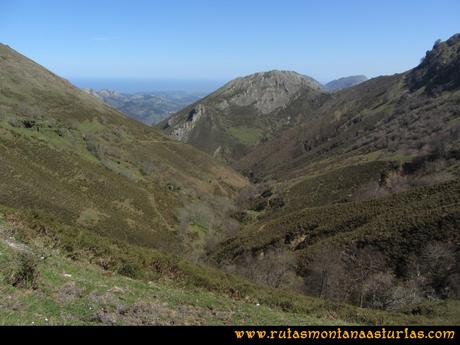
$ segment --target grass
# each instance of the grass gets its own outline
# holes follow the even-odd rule
[[[89,227],[96,233],[133,243],[178,253],[182,251],[182,242],[172,230],[179,226],[174,213],[190,204],[202,205],[217,217],[223,217],[222,211],[212,205],[213,197],[223,197],[231,204],[231,198],[246,182],[244,178],[232,170],[214,161],[207,155],[189,146],[171,141],[154,129],[129,119],[36,64],[4,46],[0,46],[1,62],[0,80],[3,86],[0,95],[0,167],[2,178],[0,182],[0,203],[8,207],[38,211],[65,226],[83,225]],[[130,207],[115,207],[129,199],[132,207],[137,210],[135,215]],[[184,186],[181,191],[172,191],[167,188],[168,184]],[[218,182],[226,188],[214,188]]]
[[[415,158],[415,156],[401,153],[393,155],[391,155],[387,157],[389,160],[400,162],[402,163],[409,162]]]
[[[215,268],[200,264],[194,264],[178,257],[150,249],[131,245],[94,234],[91,230],[63,228],[59,225],[47,222],[36,215],[29,218],[16,211],[6,210],[8,221],[17,238],[34,250],[38,257],[47,257],[40,266],[42,282],[51,279],[52,292],[46,292],[45,296],[56,295],[68,278],[83,275],[88,283],[112,288],[119,287],[125,291],[126,284],[139,284],[140,289],[132,293],[137,297],[134,308],[145,310],[146,314],[153,313],[150,305],[149,294],[142,291],[156,285],[160,291],[152,295],[158,297],[162,290],[166,295],[178,300],[177,305],[190,301],[193,307],[202,307],[210,303],[212,307],[219,305],[225,306],[231,315],[219,313],[209,315],[203,324],[225,323],[218,315],[226,315],[228,323],[260,323],[271,324],[276,323],[363,324],[381,324],[398,323],[409,324],[432,323],[449,323],[450,319],[436,313],[414,316],[410,314],[394,313],[363,309],[297,294],[287,290],[275,289],[253,283],[240,277],[227,274]],[[122,300],[116,299],[106,305],[103,310],[111,310],[111,314],[101,316],[119,318],[118,314],[113,314],[119,302],[124,305]],[[25,295],[43,299],[43,284],[39,283],[40,289]],[[90,301],[94,299],[94,289],[83,285],[81,289],[88,292]],[[165,320],[180,320],[179,315],[166,312]],[[443,313],[457,304],[443,304],[439,311]],[[46,298],[46,305],[55,308],[55,303]],[[89,319],[83,319],[82,323],[102,322]],[[71,308],[81,308],[81,303],[78,303]],[[15,290],[21,296],[25,293],[21,290]],[[8,311],[14,310],[14,306],[7,306]],[[42,267],[49,264],[49,272]],[[208,315],[201,309],[198,314]],[[187,309],[183,312],[188,315],[191,311]],[[31,305],[38,303],[33,299]],[[86,271],[92,273],[86,277]],[[110,282],[103,284],[101,280]],[[93,274],[101,275],[96,278]]]
[[[196,263],[184,255],[186,247],[203,253],[208,235],[219,235],[208,226],[212,219],[228,220],[225,210],[233,206],[233,196],[248,183],[243,177],[190,146],[170,141],[155,130],[126,118],[20,55],[0,45],[0,85],[0,129],[0,201],[10,229],[17,239],[39,258],[38,286],[30,288],[13,287],[5,278],[7,270],[1,269],[0,290],[5,298],[0,300],[0,324],[33,324],[170,323],[174,320],[185,324],[250,323],[403,324],[458,323],[459,301],[433,303],[420,315],[362,309],[256,284],[208,265]],[[322,113],[285,135],[252,153],[248,167],[252,164],[267,177],[274,177],[287,206],[272,214],[267,211],[248,213],[251,223],[214,253],[218,261],[247,253],[256,254],[275,246],[287,251],[296,242],[294,253],[300,272],[306,269],[311,256],[319,249],[345,248],[352,244],[375,247],[384,254],[390,268],[405,264],[408,255],[417,255],[425,243],[440,241],[458,243],[459,181],[414,190],[378,200],[350,202],[350,195],[365,183],[377,181],[393,167],[391,162],[379,161],[385,157],[404,162],[412,157],[400,154],[420,145],[420,138],[430,138],[437,126],[430,118],[442,123],[455,104],[455,98],[430,100],[412,97],[407,106],[394,95],[400,92],[401,75],[370,81],[366,85],[326,97]],[[209,134],[195,139],[212,153],[220,150],[222,157],[237,157],[262,139],[262,130],[242,122],[250,109],[241,108],[226,132],[221,130],[229,123],[202,121],[201,133]],[[206,219],[190,223],[191,236],[184,238],[178,231],[180,210],[205,210]],[[12,265],[17,254],[5,238],[0,243],[0,267]],[[285,115],[309,108],[309,99],[299,100],[293,108],[283,110]],[[408,150],[388,150],[385,145],[396,145],[392,138],[403,138]],[[439,130],[455,136],[450,124]],[[452,140],[450,150],[459,144]]]
[[[459,116],[455,116],[450,119],[449,118],[449,123],[451,123],[455,124],[460,123],[460,114]]]
[[[14,288],[5,281],[4,273],[16,254],[14,250],[0,239],[0,290],[3,297],[0,301],[0,325],[82,325],[107,323],[124,324],[151,323],[156,324],[317,324],[334,321],[303,314],[282,311],[250,301],[236,301],[228,297],[198,288],[180,288],[168,281],[158,282],[135,280],[109,272],[86,262],[71,260],[62,256],[56,251],[38,250],[42,258],[39,265],[40,276],[39,289],[33,290]],[[131,315],[130,309],[137,311]]]
[[[288,204],[287,208],[290,210],[296,210],[308,207],[314,207],[321,206],[337,202],[349,201],[354,192],[362,185],[372,181],[378,183],[382,175],[395,168],[391,162],[381,161],[374,161],[366,163],[354,165],[350,165],[343,168],[336,169],[318,176],[311,177],[307,177],[291,186],[283,193]]]
[[[91,227],[97,225],[97,224],[100,220],[100,218],[105,216],[106,215],[100,213],[97,209],[89,208],[85,208],[81,213],[78,219],[77,218],[77,223],[83,226]]]
[[[254,128],[245,126],[240,126],[238,127],[232,127],[228,128],[228,132],[241,143],[247,146],[251,146],[255,145],[260,141],[263,136],[264,131],[258,128]]]
[[[173,260],[168,265],[166,257],[157,256],[157,265],[165,265],[161,274],[142,278],[130,278],[102,268],[98,265],[87,260],[93,255],[86,248],[87,257],[75,260],[58,247],[42,246],[44,238],[36,238],[27,244],[28,248],[39,260],[39,275],[38,288],[33,290],[16,288],[8,284],[4,278],[4,274],[17,252],[0,237],[0,290],[3,297],[0,301],[0,325],[37,325],[158,324],[199,324],[214,325],[223,324],[274,325],[278,324],[287,325],[397,323],[447,323],[455,318],[455,309],[459,304],[433,303],[428,306],[433,318],[423,316],[416,318],[409,315],[379,312],[340,305],[259,286],[255,286],[238,278],[234,278],[202,268]],[[147,253],[131,247],[127,255],[143,255],[145,261]],[[102,246],[93,240],[93,252],[99,246],[99,256],[93,260],[103,259]],[[106,255],[117,255],[112,243],[112,252]],[[10,227],[1,220],[2,229]]]
[[[307,207],[289,212],[276,214],[249,225],[234,238],[223,243],[213,254],[216,261],[223,265],[233,264],[246,256],[257,257],[274,249],[293,256],[296,274],[307,282],[310,278],[311,270],[310,265],[317,255],[323,253],[346,253],[356,248],[371,248],[376,258],[380,255],[385,259],[385,269],[400,273],[401,280],[407,279],[413,269],[411,258],[419,257],[427,245],[434,243],[454,244],[458,242],[458,230],[460,215],[460,179],[429,187],[415,188],[406,192],[393,195],[383,198],[359,202],[349,202],[333,205],[325,205],[317,207]]]
[[[457,222],[460,202],[459,198],[460,179],[439,185],[420,188],[379,199],[360,202],[350,202],[333,205],[325,205],[321,207],[308,207],[255,223],[250,225],[234,239],[226,243],[227,249],[223,245],[224,251],[216,255],[224,258],[226,253],[232,255],[236,252],[241,254],[241,250],[256,251],[277,243],[288,244],[293,237],[307,235],[305,242],[305,248],[320,242],[326,238],[342,237],[336,245],[358,239],[365,243],[374,242],[378,247],[385,248],[397,256],[399,246],[405,246],[405,250],[399,251],[399,257],[407,255],[408,250],[418,251],[421,241],[455,239],[456,233],[455,229]]]

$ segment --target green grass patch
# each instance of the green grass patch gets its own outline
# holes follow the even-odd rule
[[[257,144],[261,139],[263,136],[263,130],[256,128],[244,126],[239,126],[237,127],[231,127],[228,129],[229,133],[241,143],[245,145],[250,146]]]

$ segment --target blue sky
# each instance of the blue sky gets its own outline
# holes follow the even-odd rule
[[[202,80],[221,81],[259,71],[275,69],[293,70],[310,75],[322,82],[346,75],[365,74],[371,76],[401,72],[415,66],[437,38],[446,39],[460,30],[460,0],[357,1],[257,0],[177,0],[159,1],[83,0],[75,1],[29,0],[0,0],[0,40],[62,76],[72,79],[117,79]]]

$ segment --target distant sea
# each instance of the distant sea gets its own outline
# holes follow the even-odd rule
[[[124,93],[149,92],[180,91],[184,91],[190,93],[209,93],[217,89],[225,84],[225,81],[209,80],[193,80],[159,79],[97,79],[75,78],[67,78],[72,84],[80,88],[89,88],[97,90],[108,89]]]

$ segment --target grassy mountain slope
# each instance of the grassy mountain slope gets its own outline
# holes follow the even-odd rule
[[[215,205],[216,199],[231,206],[230,196],[247,183],[245,179],[233,171],[213,161],[205,154],[189,146],[169,139],[153,129],[128,118],[7,47],[2,45],[0,51],[0,204],[18,209],[34,210],[70,226],[76,225],[104,235],[145,246],[183,252],[197,234],[178,234],[179,223],[193,221],[182,214],[189,214],[192,207],[205,209],[209,214],[224,218],[222,207]],[[203,221],[200,237],[206,237],[211,226]],[[213,236],[218,236],[219,227],[213,226]]]
[[[236,165],[240,170],[266,177],[285,178],[293,175],[297,176],[310,172],[315,165],[322,171],[324,166],[332,166],[328,162],[334,162],[333,166],[348,160],[403,160],[432,153],[437,150],[454,152],[458,150],[459,118],[458,106],[460,97],[456,74],[448,72],[458,68],[460,38],[457,34],[449,40],[438,45],[427,55],[427,59],[418,67],[405,73],[391,76],[375,78],[351,88],[329,95],[315,113],[303,109],[303,104],[298,100],[290,104],[286,111],[293,113],[304,113],[301,125],[288,129],[273,140],[260,145],[239,161]],[[432,56],[439,56],[441,50],[446,51],[437,61],[429,63],[438,67],[427,66]],[[444,75],[444,79],[433,85],[431,80],[438,80],[438,72]],[[436,87],[439,91],[436,95],[431,90]],[[419,80],[426,80],[425,84],[420,84]]]
[[[195,263],[206,248],[206,240],[210,237],[218,239],[227,222],[227,212],[232,209],[231,197],[247,184],[246,180],[232,170],[213,161],[206,155],[187,145],[166,138],[153,129],[129,119],[5,46],[0,46],[1,80],[0,163],[0,289],[5,299],[0,300],[0,323],[5,324],[108,324],[171,323],[174,319],[179,323],[387,323],[396,318],[417,322],[415,318],[401,314],[382,313],[329,302],[259,285],[211,267]]]
[[[296,114],[283,112],[286,106],[302,94],[305,100],[309,99],[306,106],[313,108],[317,98],[321,96],[321,85],[312,79],[293,72],[279,71],[271,71],[271,72],[259,73],[233,80],[220,89],[205,98],[175,114],[157,126],[172,137],[191,144],[215,157],[228,162],[232,162],[248,152],[253,146],[268,139],[280,130],[289,126],[296,122]]]
[[[14,265],[5,268],[5,256],[0,255],[0,289],[10,297],[0,321],[13,324],[19,318],[60,323],[163,323],[175,318],[181,323],[253,323],[258,316],[261,323],[458,323],[459,267],[458,233],[460,214],[458,112],[459,91],[455,80],[460,35],[438,44],[419,67],[404,74],[373,79],[354,87],[326,95],[301,76],[277,72],[239,79],[177,115],[178,128],[171,122],[166,130],[206,151],[232,163],[259,184],[251,185],[242,176],[188,145],[167,138],[155,130],[127,118],[5,46],[0,46],[0,211],[4,216],[0,249]],[[19,252],[27,250],[40,262],[33,264]],[[273,130],[265,139],[259,139],[260,130]],[[348,302],[371,310],[327,300]],[[187,307],[172,312],[180,302]],[[256,114],[248,123],[247,114]],[[235,218],[244,226],[240,230]],[[279,130],[282,134],[270,139]]]
[[[188,324],[390,324],[394,323],[417,324],[448,324],[457,323],[456,309],[458,305],[439,301],[424,304],[422,315],[412,315],[410,311],[399,313],[361,309],[254,284],[246,280],[226,274],[220,271],[193,264],[154,250],[148,250],[94,234],[87,230],[82,230],[78,239],[67,231],[58,230],[59,225],[43,227],[37,219],[20,220],[16,211],[4,209],[0,211],[0,290],[6,298],[0,299],[0,324],[48,325],[57,324],[129,325]],[[117,272],[111,264],[123,265],[123,269]],[[143,267],[135,270],[135,262]]]
[[[287,312],[265,305],[257,306],[255,301],[242,300],[237,301],[227,296],[201,288],[186,288],[171,281],[152,281],[134,280],[128,277],[105,270],[96,265],[84,260],[73,260],[55,250],[25,244],[11,238],[11,230],[5,220],[0,220],[0,289],[3,297],[0,301],[0,325],[167,325],[194,324],[298,324],[306,322],[315,324],[335,322],[327,317],[312,316],[300,313]],[[29,282],[36,286],[24,287],[12,286],[5,281],[11,274],[11,266],[18,270],[24,266],[24,258],[31,260],[36,279]]]
[[[234,165],[260,184],[240,197],[241,210],[234,215],[246,224],[244,230],[215,249],[212,254],[222,267],[275,286],[285,286],[314,295],[377,308],[401,308],[424,298],[456,298],[460,297],[459,237],[460,126],[459,119],[460,92],[457,73],[460,53],[460,34],[444,42],[437,43],[418,67],[406,73],[372,79],[356,86],[323,97],[317,110],[303,112],[301,125],[287,129],[277,137],[259,145]],[[286,112],[302,113],[303,109],[302,96],[286,107]],[[271,274],[263,273],[263,267],[290,267]]]

